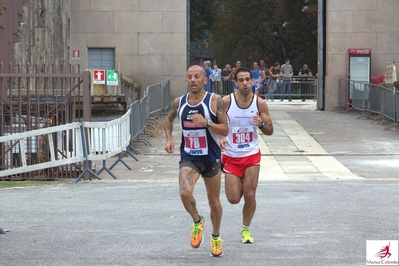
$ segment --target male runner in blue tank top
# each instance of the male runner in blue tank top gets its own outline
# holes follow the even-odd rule
[[[202,242],[202,232],[205,221],[204,217],[199,214],[196,205],[196,201],[193,195],[195,185],[201,174],[207,191],[208,200],[210,207],[210,216],[213,227],[211,241],[211,256],[222,256],[223,252],[221,246],[222,240],[220,236],[220,228],[222,213],[222,207],[220,201],[221,177],[221,161],[220,136],[226,136],[229,130],[221,96],[205,91],[204,86],[208,83],[204,69],[200,66],[196,65],[190,67],[187,72],[186,81],[190,89],[189,93],[180,97],[175,99],[172,103],[171,109],[168,115],[165,119],[165,127],[166,143],[165,150],[169,153],[174,153],[174,143],[172,139],[173,123],[174,119],[178,116],[180,121],[180,126],[182,130],[182,134],[180,150],[181,160],[179,164],[180,169],[179,176],[180,198],[186,210],[191,216],[193,220],[192,232],[190,241],[193,248],[198,248]]]
[[[225,138],[221,137],[221,147],[224,152],[222,157],[223,171],[225,174],[225,190],[228,201],[233,204],[238,204],[243,196],[244,197],[243,216],[242,221],[241,238],[243,243],[253,243],[254,239],[250,233],[249,228],[256,209],[256,200],[255,196],[258,183],[260,167],[261,155],[259,147],[258,132],[258,128],[264,135],[272,135],[274,131],[272,121],[270,117],[268,107],[265,101],[253,93],[251,88],[253,81],[251,71],[247,68],[240,68],[235,75],[235,81],[238,88],[235,93],[223,97],[224,108],[227,114],[229,125],[229,135]]]

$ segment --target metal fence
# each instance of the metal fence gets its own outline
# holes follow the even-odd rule
[[[314,77],[307,77],[305,81],[303,77],[293,76],[291,80],[291,95],[292,99],[311,99],[315,100],[317,96],[317,79]],[[230,79],[229,80],[225,80],[226,77],[222,77],[222,81],[216,81],[212,82],[212,92],[217,93],[221,95],[228,95],[234,91],[234,80]],[[282,87],[283,81],[280,77],[277,81],[277,89],[273,94],[275,98],[280,99],[283,94]],[[260,94],[262,98],[266,98],[266,94],[270,91],[270,77],[266,77],[267,85],[260,90]],[[288,92],[284,92],[284,96],[287,97]]]
[[[89,121],[91,116],[90,95],[90,73],[86,71],[80,73],[79,66],[66,64],[58,65],[19,64],[6,66],[0,62],[0,137],[45,128],[81,121]],[[45,142],[40,142],[40,136],[28,138],[24,145],[25,154],[16,152],[15,148],[7,147],[4,143],[0,144],[0,171],[15,167],[19,167],[25,163],[29,166],[41,162],[51,161],[51,154],[46,152],[39,159],[37,151],[43,148],[48,149],[50,144]],[[34,179],[61,178],[75,174],[78,165],[71,165],[68,167],[45,169],[43,171],[23,172],[13,175],[12,179],[17,180]],[[67,154],[72,148],[64,141],[54,142],[58,154]],[[12,158],[7,163],[5,158]]]
[[[107,167],[106,160],[114,156],[123,152],[130,143],[131,139],[131,110],[129,109],[122,117],[111,121],[103,122],[83,122],[82,125],[85,131],[85,136],[87,136],[87,144],[86,148],[87,154],[87,158],[89,161],[100,160],[102,161],[102,168],[96,171],[95,175],[98,179],[102,179],[98,176],[104,171],[108,172],[114,179],[118,178],[111,172],[111,167]],[[126,166],[130,169],[124,161],[122,157],[119,157],[117,161],[123,162],[125,166]]]
[[[343,108],[347,112],[352,110],[360,113],[357,118],[366,117],[374,117],[373,122],[378,121],[387,121],[387,126],[383,129],[388,130],[394,126],[399,126],[399,91],[394,87],[398,86],[377,85],[345,79],[340,79],[338,83],[338,105],[334,107],[331,111],[337,108]]]
[[[10,109],[8,115],[8,124],[3,124],[10,133],[0,137],[0,147],[2,147],[0,158],[3,163],[0,172],[1,180],[54,180],[60,177],[69,178],[76,178],[77,183],[87,173],[96,179],[101,179],[100,174],[104,171],[108,172],[113,178],[117,178],[112,172],[112,168],[120,161],[130,170],[123,158],[125,154],[130,154],[134,159],[138,160],[131,152],[139,153],[133,146],[134,141],[142,141],[151,146],[149,141],[141,135],[148,135],[146,128],[150,120],[150,102],[155,100],[150,97],[159,100],[159,95],[149,94],[130,105],[130,109],[121,117],[108,122],[96,122],[82,121],[75,116],[70,118],[81,122],[62,125],[56,125],[51,122],[53,118],[43,119],[38,116],[33,117],[29,112],[19,112],[17,117]],[[90,164],[96,160],[102,160],[102,168],[96,171],[93,170]],[[47,106],[44,110],[50,114],[53,107],[58,110],[53,101],[46,100]],[[108,167],[105,162],[115,155],[119,156],[112,166]],[[168,108],[169,102],[166,106],[162,105],[151,115],[155,115]],[[83,104],[79,101],[75,102],[82,97],[75,97],[74,101],[68,101],[77,104]],[[160,96],[171,92],[167,88],[165,92],[160,90]],[[2,118],[7,117],[7,113],[3,114],[6,109],[2,108]],[[3,73],[0,78],[14,77]],[[54,93],[52,99],[59,99],[59,95]],[[88,93],[85,97],[90,100],[90,92],[87,88]],[[70,169],[62,175],[58,174],[66,169]],[[37,106],[28,102],[32,106],[36,112]],[[1,107],[7,107],[7,104],[2,104]],[[39,121],[45,121],[49,124],[44,124]],[[57,119],[57,124],[63,121]],[[170,94],[165,96],[169,100]],[[40,99],[33,102],[40,103]],[[34,123],[36,128],[29,124]],[[159,88],[169,87],[164,85]],[[18,126],[13,127],[13,123]],[[31,91],[26,93],[30,95]]]
[[[163,83],[163,96],[162,100],[163,102],[161,115],[165,115],[169,112],[171,100],[170,97],[170,81],[167,81]]]
[[[145,95],[148,95],[148,99],[149,115],[157,113],[161,113],[163,104],[162,98],[163,94],[162,95],[163,87],[161,83],[156,83],[158,84],[149,85],[145,91]]]
[[[0,137],[0,144],[8,151],[2,155],[3,166],[0,172],[0,177],[14,176],[18,176],[29,173],[33,176],[43,176],[43,170],[48,178],[41,178],[47,180],[52,179],[57,174],[54,169],[59,173],[59,166],[71,165],[82,162],[84,158],[83,154],[79,123],[72,123],[63,125],[40,129],[19,133],[12,134]],[[38,145],[37,150],[32,151],[27,143],[33,140],[37,140]],[[78,166],[75,170],[79,170]]]

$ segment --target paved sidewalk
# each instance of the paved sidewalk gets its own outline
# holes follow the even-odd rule
[[[349,113],[322,111],[315,111],[316,105],[314,101],[305,102],[297,101],[289,102],[267,101],[273,121],[275,131],[272,136],[262,135],[261,149],[262,157],[260,180],[276,181],[291,180],[327,180],[331,179],[344,180],[354,180],[366,178],[399,178],[399,129],[395,128],[389,131],[383,131],[384,126],[374,123],[366,119],[356,119],[357,113]],[[143,154],[135,156],[141,160],[135,161],[130,157],[124,159],[136,170],[128,172],[123,164],[118,164],[113,171],[119,179],[147,179],[150,175],[151,179],[176,180],[178,173],[179,149],[181,132],[176,119],[173,134],[175,142],[175,154],[167,154],[164,150],[165,141],[161,126],[159,126],[161,134],[155,138],[146,136],[152,147],[142,142],[137,142],[133,145]],[[113,178],[104,172],[103,177],[108,180]],[[116,160],[112,157],[107,164],[110,165]]]

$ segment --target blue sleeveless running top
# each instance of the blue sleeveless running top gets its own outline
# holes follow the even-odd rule
[[[182,160],[214,161],[219,162],[221,158],[221,152],[219,144],[219,135],[216,134],[202,125],[203,124],[196,123],[192,121],[191,114],[200,113],[206,120],[210,119],[215,123],[217,123],[217,118],[215,113],[211,109],[211,100],[213,93],[209,93],[207,92],[201,102],[196,105],[189,105],[187,101],[188,94],[182,96],[179,102],[178,115],[180,122],[180,126],[182,130],[182,137],[180,149],[181,159]]]

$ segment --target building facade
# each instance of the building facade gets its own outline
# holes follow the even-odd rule
[[[186,0],[115,0],[111,1],[93,0],[70,0],[72,13],[71,24],[71,50],[80,51],[80,58],[74,61],[80,64],[85,69],[100,66],[99,60],[111,61],[115,69],[134,80],[143,90],[149,85],[170,80],[172,96],[180,95],[187,91],[185,83],[185,75],[187,64],[187,5]]]
[[[324,71],[325,75],[325,110],[331,110],[338,102],[338,80],[347,78],[347,49],[352,48],[371,48],[371,75],[383,75],[385,71],[385,64],[394,61],[399,62],[399,20],[397,15],[399,11],[399,1],[395,0],[325,0],[326,15],[325,20],[326,24],[325,39],[325,67]]]
[[[59,1],[45,0],[0,0],[0,62],[6,65],[10,63],[53,64],[61,64],[69,62],[69,50],[71,37],[70,35],[71,11],[70,0]]]

